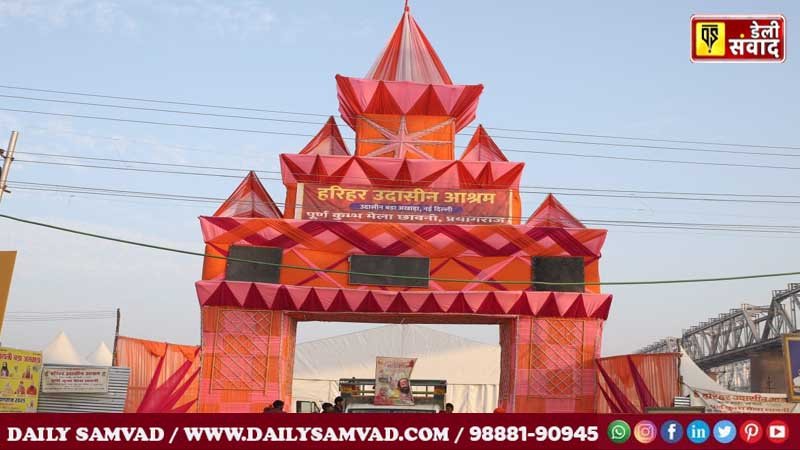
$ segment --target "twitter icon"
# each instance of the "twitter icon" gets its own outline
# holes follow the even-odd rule
[[[731,421],[727,420],[723,420],[718,422],[714,426],[713,431],[713,435],[716,441],[723,444],[727,444],[732,442],[737,436],[737,432],[736,427]]]

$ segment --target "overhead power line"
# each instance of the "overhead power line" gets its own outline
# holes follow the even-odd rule
[[[148,98],[124,96],[117,96],[94,93],[35,88],[9,85],[0,85],[0,88],[33,92],[49,93],[140,102],[232,110],[279,114],[319,117],[329,117],[331,114],[324,114],[273,109],[266,109],[236,106],[190,102]],[[539,130],[515,128],[485,127],[486,129],[491,130],[538,134],[542,134],[624,140],[704,145],[723,146],[746,148],[800,150],[800,146],[737,143],[717,141],[684,139],[640,137],[622,135],[581,133],[546,130]],[[477,128],[473,126],[465,128]]]
[[[575,153],[543,151],[506,148],[502,151],[530,154],[576,157],[585,158],[657,163],[691,165],[768,169],[791,170],[800,170],[800,167],[794,166],[716,162],[642,158],[632,157]],[[7,111],[56,116],[132,123],[169,126],[221,131],[226,131],[275,135],[310,137],[315,135],[308,134],[225,127],[177,123],[141,120],[76,114],[48,112],[7,108],[0,108],[0,111]],[[456,146],[456,148],[464,148],[464,146]]]
[[[536,188],[542,190],[519,189],[521,194],[547,194],[551,193],[563,196],[639,199],[668,200],[735,203],[770,204],[800,204],[800,200],[794,201],[784,199],[797,197],[789,197],[773,196],[782,199],[777,200],[757,194],[733,194],[729,196],[737,198],[718,198],[721,194],[712,194],[708,197],[689,196],[682,194],[676,194],[650,195],[645,192],[658,192],[652,191],[596,190],[596,193],[588,192],[565,192],[572,190],[564,187],[562,192],[559,188],[541,187]],[[15,159],[19,163],[26,163],[95,169],[100,169],[150,173],[228,178],[241,179],[241,175],[232,175],[202,172],[197,172],[143,168],[60,162],[56,161],[45,161],[25,159]],[[283,181],[277,177],[260,177],[264,180]],[[738,198],[739,197],[751,197],[749,198]]]
[[[261,169],[252,169],[184,164],[110,158],[94,157],[75,155],[33,152],[16,152],[21,154],[59,158],[84,160],[114,162],[129,164],[137,164],[157,166],[206,169],[223,171],[246,172],[252,170],[259,173],[281,174],[281,171]],[[786,194],[759,194],[725,193],[693,192],[635,190],[588,188],[577,188],[529,185],[520,185],[519,188],[542,189],[549,189],[569,191],[580,191],[648,194],[706,196],[749,197],[800,198],[800,194],[796,195]],[[369,178],[348,176],[347,180],[369,181],[376,180],[406,182],[414,180],[394,179],[386,177],[373,177]],[[382,186],[406,187],[406,184],[385,184]],[[271,180],[281,180],[276,178],[264,178]]]
[[[530,286],[533,280],[482,280],[411,276],[326,269],[303,266],[273,263],[208,254],[113,237],[54,225],[4,214],[0,214],[0,218],[88,237],[156,250],[188,255],[274,267],[296,270],[301,270],[319,273],[332,273],[346,275],[356,275],[415,280],[425,280],[441,282],[521,285]],[[627,281],[584,282],[583,285],[650,285],[698,283],[792,276],[800,275],[800,271],[706,278]],[[552,286],[560,286],[573,285],[576,283],[564,282],[552,282],[536,281],[537,284]]]
[[[546,142],[564,144],[594,145],[618,148],[629,148],[649,150],[667,150],[689,152],[714,153],[762,156],[793,157],[800,157],[800,154],[767,152],[760,152],[712,149],[662,146],[654,145],[616,143],[610,142],[598,142],[513,136],[493,135],[492,139],[501,139]],[[221,114],[160,108],[138,107],[134,106],[64,100],[0,94],[0,98],[8,98],[47,102],[132,110],[167,113],[224,118],[242,119],[299,124],[324,125],[326,122],[319,122],[252,116]],[[461,135],[469,135],[465,133],[457,133]]]

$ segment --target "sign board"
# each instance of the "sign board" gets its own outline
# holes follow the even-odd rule
[[[407,406],[414,405],[413,392],[412,394],[410,379],[417,358],[376,357],[376,371],[374,405]]]
[[[72,368],[58,367],[54,368],[46,367],[42,372],[42,378],[41,389],[43,393],[108,393],[109,367],[76,367]]]
[[[15,413],[30,412],[36,412],[37,408],[42,364],[42,353],[31,351],[0,347],[0,412],[11,412]]]
[[[786,395],[777,394],[753,393],[726,391],[718,391],[690,388],[694,404],[700,404],[706,407],[706,412],[713,413],[765,413],[782,414],[794,412],[796,404],[788,402]]]
[[[295,219],[369,222],[406,223],[430,223],[472,225],[480,225],[512,223],[512,190],[460,190],[410,187],[406,188],[361,186],[355,187],[345,187],[337,185],[298,184],[297,195],[299,206],[295,211]]]

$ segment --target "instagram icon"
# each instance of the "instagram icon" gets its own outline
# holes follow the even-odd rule
[[[643,444],[647,444],[651,443],[655,440],[658,433],[656,426],[652,421],[647,420],[643,420],[636,423],[633,431],[634,437],[637,441]]]

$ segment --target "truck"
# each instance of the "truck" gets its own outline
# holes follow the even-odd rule
[[[340,393],[344,400],[346,413],[437,413],[445,409],[445,397],[447,389],[447,380],[410,380],[411,390],[415,405],[374,405],[375,387],[375,379],[357,378],[340,378],[339,383]]]

